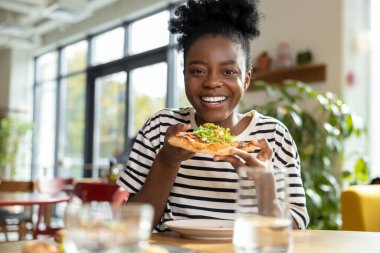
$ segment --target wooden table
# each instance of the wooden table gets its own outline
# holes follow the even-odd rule
[[[35,239],[38,234],[44,234],[45,231],[39,230],[39,226],[44,213],[45,207],[46,205],[59,203],[62,202],[68,202],[71,198],[66,194],[48,194],[40,193],[18,192],[0,192],[0,206],[7,206],[18,205],[29,206],[38,205],[38,215],[37,222],[34,227],[34,231],[33,235]]]
[[[311,230],[304,231],[294,231],[294,253],[337,253],[365,253],[380,252],[380,233],[370,232],[333,231]],[[233,246],[231,241],[220,241],[198,240],[182,238],[173,236],[169,236],[165,234],[152,234],[151,241],[151,245],[161,244],[187,248],[200,251],[206,253],[233,253]],[[20,253],[23,242],[9,242],[5,243],[0,243],[0,253]]]
[[[368,232],[335,231],[310,230],[306,230],[304,231],[293,231],[294,239],[294,253],[324,253],[328,252],[349,253],[357,253],[380,252],[380,233]],[[164,244],[198,250],[205,253],[229,253],[233,252],[233,246],[231,241],[207,241],[181,238],[169,237],[163,234],[153,234],[151,238],[152,244]]]

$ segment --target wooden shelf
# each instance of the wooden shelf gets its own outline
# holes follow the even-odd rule
[[[272,70],[267,72],[257,73],[253,73],[253,77],[251,81],[252,84],[256,81],[264,81],[270,83],[282,83],[284,80],[291,79],[297,80],[308,83],[309,82],[320,82],[326,80],[326,64],[303,64],[292,67]],[[250,85],[250,89],[253,89],[255,85]]]

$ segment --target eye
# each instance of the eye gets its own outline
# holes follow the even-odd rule
[[[234,75],[238,73],[238,71],[230,69],[226,70],[224,72],[225,75]]]
[[[204,70],[200,69],[190,69],[189,72],[193,75],[202,75],[206,72]]]

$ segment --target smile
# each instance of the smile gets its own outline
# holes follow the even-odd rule
[[[214,97],[202,96],[201,99],[203,102],[210,103],[219,103],[224,101],[228,98],[225,96],[220,96]]]

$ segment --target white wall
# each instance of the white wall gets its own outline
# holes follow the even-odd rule
[[[342,43],[342,1],[338,0],[330,1],[332,0],[288,0],[284,1],[272,0],[261,1],[260,7],[261,11],[264,15],[261,22],[261,35],[254,42],[252,48],[253,54],[255,58],[263,51],[268,51],[272,58],[276,58],[277,49],[280,42],[285,42],[290,44],[294,58],[297,52],[305,50],[311,50],[313,54],[314,62],[327,64],[327,79],[325,83],[319,83],[312,86],[320,92],[331,91],[339,95],[342,95]],[[248,101],[255,98],[248,96]]]

